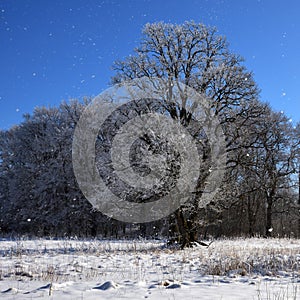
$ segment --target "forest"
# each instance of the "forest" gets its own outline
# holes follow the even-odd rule
[[[126,58],[113,64],[115,74],[111,80],[111,85],[119,85],[137,78],[162,78],[173,88],[175,82],[181,82],[209,100],[209,111],[218,119],[226,138],[226,166],[222,183],[209,203],[203,207],[198,206],[212,163],[212,145],[202,129],[193,131],[194,138],[198,140],[198,151],[204,164],[197,182],[197,189],[190,200],[166,217],[152,222],[142,223],[129,223],[116,220],[94,208],[81,191],[74,173],[72,158],[72,146],[75,129],[84,111],[92,101],[91,97],[62,102],[58,107],[36,107],[33,113],[24,115],[23,122],[7,130],[0,130],[0,235],[5,236],[28,236],[124,238],[140,237],[168,239],[170,243],[177,242],[183,247],[191,245],[195,242],[210,237],[300,237],[300,124],[295,124],[282,112],[277,112],[260,97],[260,91],[255,81],[253,73],[246,68],[242,57],[232,52],[226,38],[218,34],[216,28],[193,22],[186,22],[180,25],[160,22],[145,25],[139,46]],[[176,159],[176,151],[162,145],[164,140],[149,134],[138,139],[135,146],[132,163],[139,174],[145,169],[140,152],[143,147],[170,157],[170,172],[162,190],[149,192],[146,200],[144,194],[127,189],[118,181],[113,187],[115,193],[132,201],[153,201],[163,193],[169,193],[178,176],[177,168],[181,161]],[[188,128],[194,119],[189,113],[185,99],[174,102],[159,101],[153,105],[147,105],[148,112],[159,112],[177,121],[184,127]],[[109,144],[117,125],[113,121],[99,130],[96,145],[96,165],[101,176],[106,177],[103,165],[107,158]],[[131,118],[128,105],[116,114],[122,124]],[[140,105],[138,114],[146,114],[144,105]],[[169,88],[166,97],[173,97]]]

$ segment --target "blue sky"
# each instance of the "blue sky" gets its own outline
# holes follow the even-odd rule
[[[270,102],[274,110],[283,111],[295,122],[300,122],[300,99],[298,90],[300,85],[300,55],[300,1],[294,0],[279,1],[265,0],[211,0],[207,1],[133,0],[99,1],[93,0],[0,0],[0,108],[0,129],[6,129],[21,122],[23,113],[32,112],[35,106],[49,106],[58,105],[61,101],[86,96],[95,96],[108,87],[109,80],[113,73],[111,67],[114,61],[130,54],[140,41],[142,28],[146,22],[162,21],[176,23],[192,20],[217,27],[220,34],[226,35],[232,50],[246,58],[245,65],[254,72],[256,81],[261,89],[261,99]]]

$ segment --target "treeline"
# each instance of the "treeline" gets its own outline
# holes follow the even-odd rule
[[[75,100],[69,103],[63,103],[57,108],[36,108],[32,115],[27,115],[21,124],[0,132],[0,191],[0,226],[2,234],[25,234],[43,236],[111,236],[115,237],[142,236],[162,236],[169,237],[173,235],[172,217],[149,224],[127,224],[108,218],[92,208],[79,189],[72,169],[72,138],[76,124],[86,104]],[[260,109],[262,110],[257,118],[248,120],[253,124],[237,128],[243,132],[239,136],[239,143],[229,156],[227,172],[221,188],[214,200],[208,206],[197,211],[197,226],[200,235],[229,236],[258,235],[299,236],[299,219],[297,155],[300,127],[294,127],[284,114],[274,112],[266,105],[261,104]]]
[[[96,236],[121,238],[137,236],[154,237],[166,237],[173,241],[179,242],[183,247],[201,238],[209,236],[300,236],[299,159],[300,125],[294,125],[282,112],[274,112],[269,105],[259,101],[259,91],[251,73],[243,66],[241,57],[230,52],[225,38],[218,35],[216,29],[192,22],[187,22],[182,25],[160,23],[146,24],[144,31],[144,39],[135,53],[123,61],[117,62],[114,66],[116,74],[111,83],[118,83],[139,77],[155,77],[167,79],[170,91],[178,80],[204,95],[210,102],[210,109],[219,120],[226,138],[227,164],[222,186],[208,205],[204,207],[198,205],[211,162],[209,140],[202,134],[200,152],[207,168],[202,170],[198,185],[199,190],[190,202],[182,206],[170,216],[159,221],[142,224],[129,224],[114,220],[95,210],[85,198],[77,185],[72,166],[72,140],[76,125],[89,100],[81,101],[74,100],[52,108],[36,108],[32,114],[25,115],[22,123],[7,130],[0,131],[0,229],[2,234],[23,234],[45,236]],[[174,102],[178,107],[163,106],[158,108],[159,112],[178,120],[184,126],[189,126],[190,118],[186,112],[185,100]],[[97,160],[101,161],[102,157],[97,154]],[[101,143],[100,133],[97,143]],[[171,92],[166,96],[173,96]]]

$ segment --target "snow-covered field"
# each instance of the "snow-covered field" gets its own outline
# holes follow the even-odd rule
[[[44,240],[34,240],[0,241],[0,299],[92,299],[226,299],[272,299],[277,300],[300,299],[300,240],[292,239],[254,239],[218,240],[213,242],[209,248],[200,246],[192,249],[179,250],[165,248],[163,241],[107,241],[91,240],[87,241],[71,240]]]

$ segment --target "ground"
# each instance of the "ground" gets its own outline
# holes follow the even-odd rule
[[[66,240],[26,239],[11,240],[1,239],[0,244],[0,299],[70,299],[74,300],[79,299],[199,299],[240,299],[293,300],[300,299],[300,240],[294,239],[255,239],[216,240],[208,247],[199,246],[194,248],[181,250],[167,248],[164,241],[133,240],[129,241],[85,240],[70,239]]]

